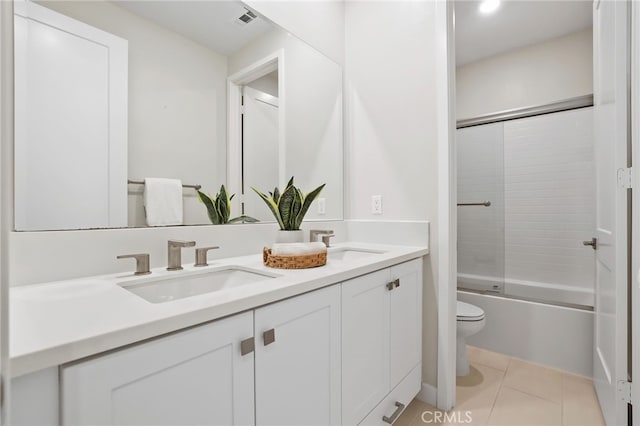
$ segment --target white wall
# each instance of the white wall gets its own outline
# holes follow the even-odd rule
[[[561,100],[593,93],[592,46],[592,29],[587,29],[546,42],[511,51],[461,66],[457,68],[456,89],[456,110],[458,119],[470,118],[515,108],[542,105]]]
[[[205,191],[214,193],[226,179],[226,91],[227,61],[226,57],[107,1],[47,1],[44,5],[61,13],[128,40],[129,44],[129,126],[128,173],[130,179],[140,180],[146,177],[180,178],[186,184],[201,184]],[[203,206],[192,189],[184,189],[184,220],[186,224],[210,224]],[[129,185],[129,226],[146,226],[142,201],[143,185]]]
[[[431,235],[437,235],[437,150],[435,64],[438,60],[435,43],[435,2],[345,2],[345,70],[347,173],[346,217],[357,220],[430,220]],[[438,246],[434,243],[425,266],[423,350],[423,382],[435,386],[437,373],[437,315],[436,286]],[[371,195],[383,195],[383,215],[371,215]]]
[[[275,53],[282,48],[284,52],[284,69],[279,71],[280,76],[284,76],[283,95],[279,100],[279,109],[285,108],[285,180],[294,175],[296,185],[306,193],[325,183],[327,184],[319,196],[326,199],[326,213],[322,215],[317,213],[316,202],[310,208],[306,218],[322,220],[343,219],[343,132],[342,69],[339,65],[295,37],[278,28],[273,30],[229,57],[229,71],[231,75],[261,59]],[[273,187],[265,187],[259,182],[246,182],[251,186],[255,186],[264,192],[273,190]],[[269,214],[267,206],[263,206],[265,214]],[[249,191],[247,196],[254,197],[253,191]]]
[[[345,22],[344,7],[345,3],[341,0],[290,1],[256,0],[245,0],[244,3],[320,51],[342,66],[344,62],[344,52]]]

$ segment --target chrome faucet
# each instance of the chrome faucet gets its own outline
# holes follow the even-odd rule
[[[335,236],[334,231],[332,230],[310,230],[310,242],[313,242],[318,241],[318,236],[321,236],[322,241],[325,245],[326,247],[330,247],[330,238]]]
[[[181,249],[184,247],[192,247],[196,245],[195,241],[168,240],[168,263],[167,270],[170,271],[182,270]]]

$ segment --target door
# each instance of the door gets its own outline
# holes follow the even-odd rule
[[[335,285],[330,287],[260,308],[255,311],[256,348],[255,353],[255,383],[256,425],[340,425],[340,408],[341,353],[340,344],[340,286]]]
[[[67,425],[213,425],[254,425],[254,354],[241,355],[241,342],[253,335],[253,312],[247,312],[108,354],[97,358],[63,367],[61,374],[62,424]]]
[[[594,1],[594,107],[596,178],[596,276],[594,363],[594,383],[606,422],[610,425],[627,425],[627,405],[617,392],[618,382],[628,380],[627,371],[627,289],[628,281],[627,266],[628,258],[627,199],[629,190],[623,183],[628,160],[627,138],[628,114],[628,47],[627,2],[608,0]]]
[[[422,260],[420,259],[398,265],[391,268],[391,278],[394,283],[394,288],[389,292],[390,304],[389,314],[390,342],[390,378],[391,388],[395,387],[417,365],[421,362],[421,336],[422,314]]]
[[[29,1],[15,4],[15,229],[24,231],[87,228],[127,227],[127,63],[128,41],[55,12],[38,4]]]
[[[342,421],[345,425],[356,425],[386,396],[390,389],[389,376],[389,308],[389,284],[391,280],[389,269],[379,271],[346,281],[342,285],[342,370],[342,390],[343,394]]]
[[[250,87],[244,85],[243,90],[242,139],[242,161],[243,191],[246,195],[243,200],[243,214],[253,217],[262,221],[273,221],[273,216],[263,201],[252,192],[251,187],[256,187],[264,191],[273,190],[278,184],[279,173],[278,98]]]

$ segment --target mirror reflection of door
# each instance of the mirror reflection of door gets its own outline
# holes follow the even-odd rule
[[[243,86],[242,128],[242,191],[244,195],[242,205],[242,213],[262,221],[273,221],[273,216],[262,200],[251,191],[252,186],[264,191],[274,189],[278,184],[279,139],[278,134],[278,81],[277,70]]]

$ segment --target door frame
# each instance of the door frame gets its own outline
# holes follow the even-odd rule
[[[640,196],[636,195],[632,197],[631,262],[631,292],[629,296],[631,300],[630,306],[631,310],[631,343],[631,354],[632,380],[631,384],[632,390],[632,395],[640,395],[640,382],[637,378],[640,371],[640,350],[638,350],[638,342],[640,342],[640,256],[640,215]],[[637,112],[640,111],[640,4],[631,1],[631,35],[630,39],[631,65],[631,118],[631,129],[632,169],[636,169],[636,165],[640,165],[640,117]],[[632,187],[640,190],[640,174],[634,170],[632,177]],[[633,426],[640,426],[640,415],[634,415],[632,419]]]
[[[0,1],[0,188],[2,189],[0,197],[0,425],[8,425],[10,416],[9,408],[10,404],[9,357],[8,299],[9,291],[9,236],[13,229],[14,218],[13,207],[13,165],[14,131],[14,40],[13,32],[14,14],[14,6],[12,1]]]
[[[438,249],[438,318],[437,409],[450,410],[456,404],[456,348],[457,326],[456,317],[457,295],[457,254],[456,250],[457,234],[457,182],[455,130],[456,123],[455,102],[455,87],[456,77],[455,63],[454,0],[435,2],[436,26],[435,30],[436,42],[437,128],[438,164],[438,222],[437,227]]]
[[[242,123],[241,118],[242,96],[242,89],[244,85],[276,70],[278,71],[278,141],[279,155],[278,186],[283,187],[286,183],[285,169],[286,153],[286,92],[284,84],[285,80],[285,62],[284,49],[280,49],[241,69],[227,78],[227,97],[228,101],[227,110],[227,192],[236,194],[234,201],[239,203],[243,202],[242,181]]]

